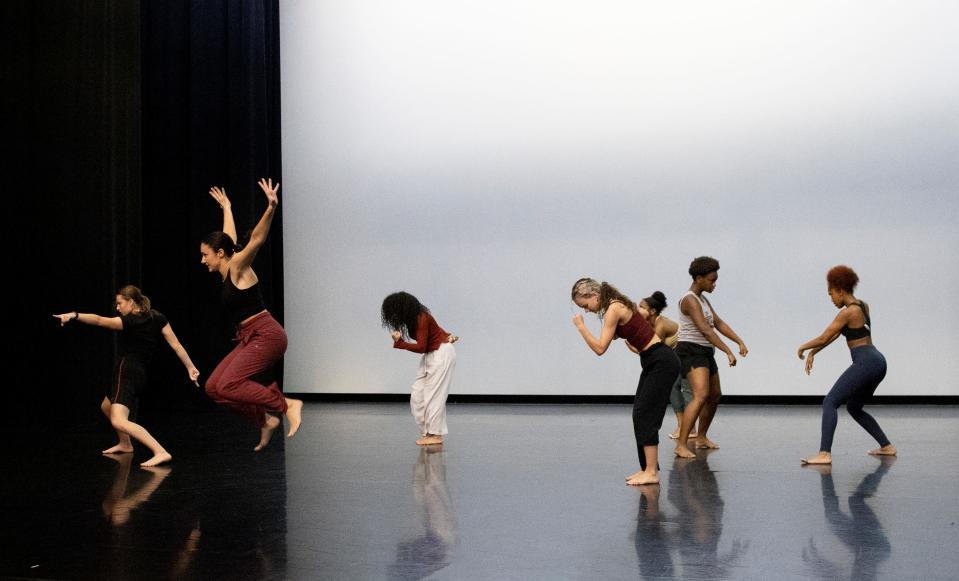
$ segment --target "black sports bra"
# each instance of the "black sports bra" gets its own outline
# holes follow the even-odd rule
[[[852,328],[847,325],[842,328],[840,332],[848,341],[871,337],[871,322],[867,305],[860,301],[856,303],[862,310],[865,318],[865,323],[863,327]]]

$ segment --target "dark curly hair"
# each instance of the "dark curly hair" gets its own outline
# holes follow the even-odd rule
[[[634,312],[636,312],[637,308],[634,302],[612,285],[604,281],[599,283],[590,277],[578,279],[572,288],[571,295],[571,299],[575,301],[576,297],[597,294],[599,297],[599,308],[597,313],[601,319],[604,316],[607,309],[612,302],[620,302]]]
[[[650,296],[643,299],[652,310],[654,310],[657,315],[661,313],[667,306],[667,302],[666,297],[662,291],[655,291]]]
[[[837,265],[829,270],[826,277],[829,288],[841,290],[852,294],[859,281],[859,277],[852,268],[844,265]]]
[[[694,280],[697,276],[705,276],[720,269],[719,261],[714,258],[707,256],[701,256],[694,259],[690,264],[688,272]]]
[[[420,303],[416,297],[406,292],[401,291],[389,295],[384,299],[381,309],[381,317],[382,325],[394,331],[398,331],[403,334],[405,338],[415,337],[417,330],[417,321],[420,314],[430,312],[428,308]]]

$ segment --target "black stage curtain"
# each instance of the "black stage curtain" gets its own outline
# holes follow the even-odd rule
[[[10,295],[4,317],[12,345],[6,347],[8,401],[17,409],[13,424],[40,425],[102,422],[96,407],[111,379],[115,339],[110,331],[77,326],[60,329],[50,314],[75,310],[111,315],[115,290],[127,282],[140,286],[169,320],[205,378],[230,346],[230,330],[218,303],[219,281],[199,263],[199,241],[206,232],[220,228],[219,209],[206,193],[212,184],[227,187],[240,231],[253,226],[265,206],[255,182],[260,176],[281,179],[280,154],[278,1],[187,1],[37,0],[3,4],[4,123],[9,130],[5,154],[9,242],[4,280]],[[157,363],[146,408],[209,407],[201,391],[193,387],[175,356],[167,349]],[[270,310],[282,321],[282,191],[269,242],[254,263]]]

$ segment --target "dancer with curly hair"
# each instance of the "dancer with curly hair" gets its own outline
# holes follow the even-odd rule
[[[717,347],[726,354],[730,366],[736,366],[737,358],[720,337],[720,333],[738,344],[740,356],[744,357],[749,353],[745,343],[725,321],[721,319],[704,294],[715,291],[720,263],[714,258],[702,255],[691,262],[688,272],[693,279],[689,290],[680,301],[679,333],[676,351],[680,359],[682,372],[690,384],[694,397],[685,409],[675,451],[676,455],[685,458],[692,458],[696,456],[687,445],[687,440],[698,418],[698,434],[694,441],[697,448],[718,449],[718,445],[706,436],[716,412],[721,396],[720,378],[714,356]]]
[[[868,305],[853,294],[860,277],[848,266],[838,265],[827,272],[827,292],[832,302],[840,311],[831,323],[819,336],[804,343],[798,348],[798,355],[801,360],[805,358],[805,372],[811,374],[815,355],[842,335],[846,340],[852,360],[851,366],[840,376],[824,399],[822,406],[821,439],[820,450],[817,455],[802,459],[802,464],[832,464],[831,450],[835,431],[838,421],[838,408],[844,404],[852,418],[876,440],[880,448],[869,451],[869,455],[894,456],[898,453],[875,419],[863,409],[865,400],[872,395],[886,375],[887,365],[885,358],[872,343],[870,310]]]
[[[445,331],[438,324],[428,308],[420,303],[416,297],[406,292],[396,292],[386,297],[382,303],[381,312],[382,325],[390,330],[394,348],[422,354],[416,379],[412,385],[410,404],[412,414],[422,436],[415,443],[422,446],[443,444],[443,438],[448,432],[446,416],[446,402],[456,361],[456,353],[453,345],[459,338]]]

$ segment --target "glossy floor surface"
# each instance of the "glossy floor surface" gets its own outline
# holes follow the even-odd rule
[[[141,420],[175,455],[170,466],[148,470],[139,467],[146,450],[112,460],[97,453],[112,443],[108,429],[93,425],[30,437],[3,452],[1,485],[3,518],[0,577],[73,579],[956,579],[959,574],[959,407],[874,406],[871,410],[901,452],[898,458],[880,459],[864,454],[874,443],[842,410],[831,468],[801,468],[798,459],[818,448],[819,408],[721,406],[710,434],[723,448],[697,454],[696,460],[674,460],[669,443],[661,447],[661,486],[630,488],[623,477],[638,468],[628,405],[451,405],[449,411],[450,434],[444,447],[419,448],[407,406],[399,404],[309,404],[305,407],[304,426],[293,441],[274,440],[264,452],[252,453],[256,435],[231,417],[221,413],[158,415]],[[674,426],[669,416],[662,435]]]

